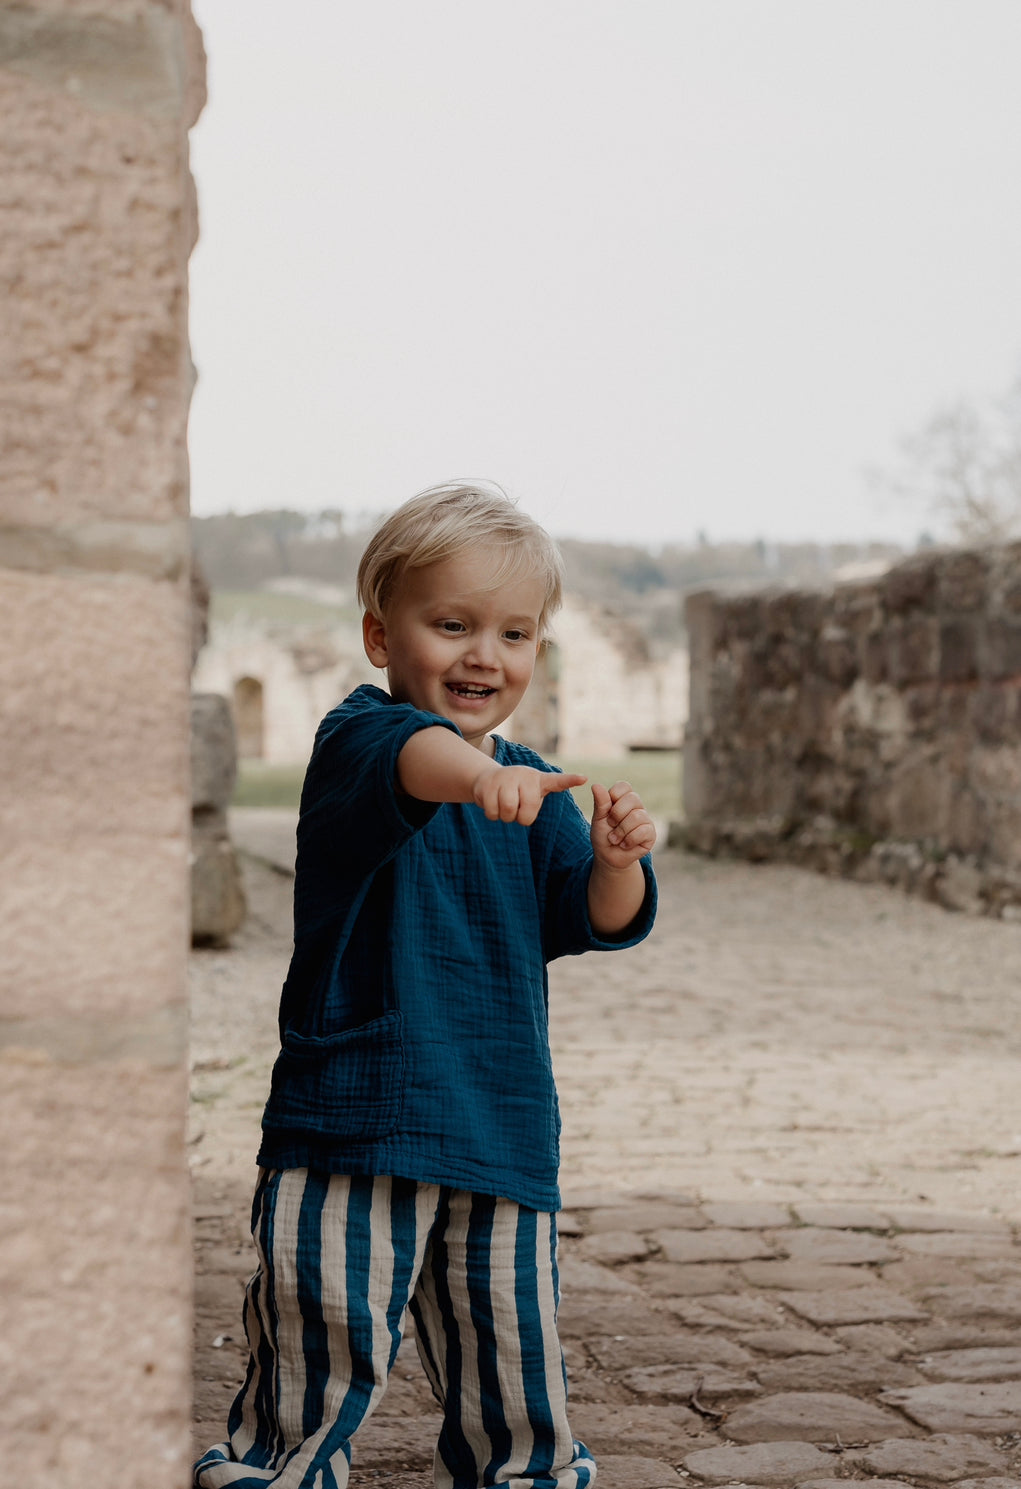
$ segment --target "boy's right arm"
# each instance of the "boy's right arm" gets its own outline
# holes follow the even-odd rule
[[[535,821],[546,795],[584,784],[585,776],[542,771],[525,766],[501,766],[450,730],[437,726],[418,730],[402,748],[398,758],[397,770],[399,787],[409,796],[428,802],[473,802],[482,809],[489,820],[520,823],[527,826]]]

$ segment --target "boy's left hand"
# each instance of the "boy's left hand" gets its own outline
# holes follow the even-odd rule
[[[656,840],[655,827],[639,796],[626,781],[619,781],[608,789],[596,782],[591,785],[594,803],[590,834],[595,858],[610,868],[624,868],[641,858],[651,850]]]

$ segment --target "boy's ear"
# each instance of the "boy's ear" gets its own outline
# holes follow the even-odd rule
[[[367,657],[374,667],[384,669],[388,664],[388,651],[386,643],[386,635],[384,622],[367,610],[363,615],[362,628],[364,649]]]

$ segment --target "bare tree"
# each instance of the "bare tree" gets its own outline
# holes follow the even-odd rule
[[[900,463],[892,469],[872,473],[872,481],[895,495],[927,509],[935,517],[947,523],[959,541],[971,543],[995,542],[1021,536],[1021,375],[1004,396],[981,403],[962,399],[938,409],[918,431],[907,436],[900,443]]]

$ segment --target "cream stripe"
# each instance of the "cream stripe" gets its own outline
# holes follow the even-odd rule
[[[276,1380],[272,1383],[279,1399],[278,1418],[284,1449],[294,1448],[302,1439],[302,1410],[306,1379],[303,1345],[302,1321],[292,1303],[296,1291],[298,1270],[297,1255],[299,1222],[303,1195],[308,1178],[308,1170],[297,1169],[283,1172],[279,1178],[273,1231],[272,1270],[275,1291],[283,1301],[282,1310],[276,1320]]]
[[[448,1253],[455,1255],[454,1267],[461,1269],[455,1273],[460,1285],[451,1288],[451,1307],[459,1336],[461,1356],[461,1385],[459,1406],[462,1431],[477,1458],[483,1454],[488,1440],[482,1421],[478,1359],[479,1341],[471,1313],[467,1282],[468,1255],[471,1224],[472,1194],[458,1190],[451,1197],[451,1222],[447,1233]]]
[[[338,1366],[346,1371],[350,1367],[346,1325],[337,1322],[338,1301],[343,1306],[346,1265],[346,1223],[350,1184],[347,1176],[331,1174],[321,1214],[319,1235],[322,1307],[330,1357],[330,1377],[324,1391],[325,1413],[317,1432],[302,1441],[301,1421],[304,1387],[298,1401],[298,1426],[294,1434],[288,1433],[288,1443],[302,1444],[279,1478],[280,1489],[286,1485],[301,1483],[336,1415],[337,1400],[335,1374]],[[336,1456],[344,1461],[332,1464],[340,1489],[347,1483],[348,1467],[342,1452]],[[300,1318],[296,1320],[300,1336],[301,1324]]]
[[[536,1263],[537,1267],[539,1308],[544,1325],[544,1353],[548,1401],[555,1428],[555,1449],[554,1466],[569,1465],[574,1458],[573,1437],[567,1420],[567,1402],[563,1371],[563,1354],[555,1324],[556,1308],[551,1251],[554,1221],[552,1215],[540,1214],[538,1218]],[[562,1479],[562,1489],[574,1489],[578,1475],[571,1473]]]
[[[516,1284],[517,1271],[515,1261],[519,1206],[507,1199],[498,1199],[494,1224],[492,1272],[493,1310],[496,1321],[497,1374],[502,1398],[504,1419],[511,1436],[511,1446],[503,1466],[505,1475],[521,1475],[527,1468],[535,1449],[534,1433],[529,1422],[523,1378],[520,1329],[517,1311]]]

